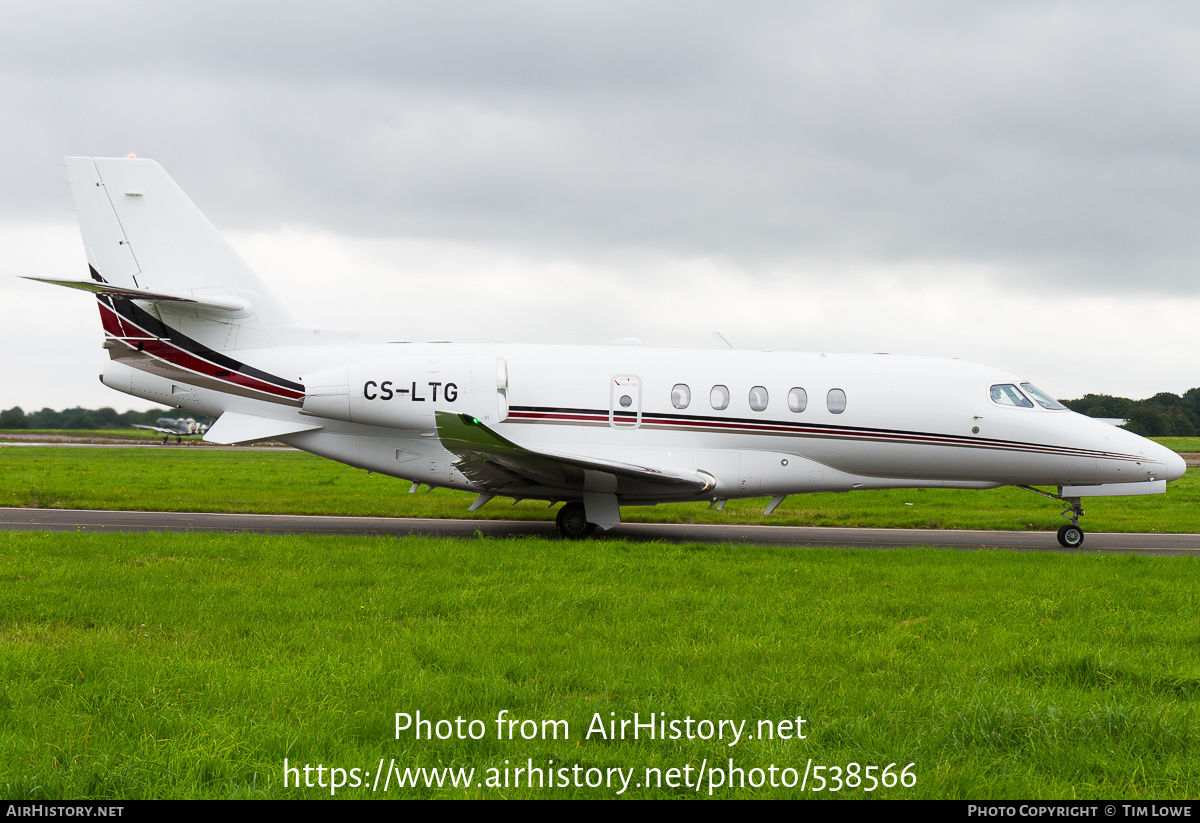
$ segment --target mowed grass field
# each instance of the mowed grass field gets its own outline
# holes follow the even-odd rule
[[[598,797],[1195,798],[1200,792],[1200,589],[1195,558],[999,552],[829,550],[537,540],[0,533],[0,795],[6,798]],[[0,448],[2,505],[466,516],[467,495],[406,493],[407,484],[290,452]],[[629,515],[882,525],[868,505],[906,525],[1000,523],[999,528],[1056,528],[1057,506],[1026,492],[823,494],[788,500],[796,508],[761,519],[759,505],[716,513],[697,505],[625,510]],[[1141,520],[1163,531],[1189,531],[1191,474],[1167,495],[1090,505],[1085,523],[1096,530]],[[685,733],[670,739],[612,739],[595,733],[594,723],[634,719],[652,715]],[[396,729],[396,713],[478,725],[431,725],[426,740]],[[553,516],[543,507],[492,502],[476,516]],[[500,715],[527,724],[498,735]]]
[[[135,797],[329,797],[330,786],[284,787],[284,765],[346,769],[339,797],[781,797],[1008,798],[1195,798],[1200,791],[1197,702],[1200,697],[1200,616],[1194,559],[997,552],[819,550],[592,542],[175,535],[62,535],[0,534],[0,790],[6,798]],[[593,723],[634,717],[696,722],[693,739],[608,739],[588,732]],[[400,769],[475,769],[470,786],[370,789],[379,762]],[[514,786],[512,768],[579,768],[582,776],[629,770],[630,784]],[[699,720],[745,722],[748,733],[799,717],[806,739],[699,739]],[[482,739],[417,739],[412,730],[396,735],[396,712],[431,720],[480,720]],[[846,785],[855,769],[878,778],[890,763],[916,777],[912,786]],[[534,720],[533,740],[498,738],[495,719]],[[742,771],[744,782],[730,789],[726,772],[687,786],[705,765]],[[815,792],[814,766],[824,766],[825,791]],[[557,740],[541,724],[565,720]],[[794,786],[808,768],[808,792]]]
[[[543,502],[495,499],[474,513],[466,511],[475,495],[443,489],[409,494],[410,483],[293,451],[229,451],[200,448],[68,448],[0,447],[0,506],[134,510],[149,510],[553,520],[556,512]],[[983,491],[945,490],[871,491],[790,496],[769,518],[762,515],[768,499],[730,500],[722,512],[695,503],[622,508],[622,518],[634,522],[744,523],[835,526],[998,529],[1054,531],[1064,523],[1059,503],[1020,489],[1009,487]],[[1192,470],[1160,496],[1087,499],[1082,524],[1089,531],[1200,532],[1200,472]]]

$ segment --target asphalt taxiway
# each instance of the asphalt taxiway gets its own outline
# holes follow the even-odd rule
[[[1087,533],[1083,547],[1071,550],[1061,549],[1053,532],[1029,531],[936,530],[739,525],[625,523],[593,539],[601,541],[613,539],[670,542],[730,543],[758,546],[850,547],[876,549],[897,549],[924,546],[964,550],[1003,549],[1031,551],[1124,552],[1153,555],[1200,555],[1200,534]],[[557,531],[552,521],[522,521],[163,512],[114,511],[57,509],[0,508],[0,530],[109,533],[204,532],[275,534],[370,535],[406,536],[415,535],[467,538],[475,536],[500,537],[536,536],[556,539]]]

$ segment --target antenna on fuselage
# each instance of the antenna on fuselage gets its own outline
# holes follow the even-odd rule
[[[727,348],[732,350],[735,347],[718,331],[714,330],[710,333]]]

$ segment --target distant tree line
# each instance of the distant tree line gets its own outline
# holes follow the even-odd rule
[[[18,406],[0,412],[0,429],[55,429],[78,430],[115,429],[129,428],[136,424],[155,425],[160,417],[178,418],[190,416],[179,410],[159,408],[140,412],[132,411],[117,413],[112,407],[92,410],[77,407],[61,411],[45,408],[39,411],[27,413]],[[207,422],[207,418],[195,418],[200,422]]]
[[[1192,388],[1181,396],[1164,392],[1144,400],[1133,400],[1105,395],[1089,394],[1080,399],[1060,401],[1069,408],[1077,412],[1092,417],[1127,419],[1124,428],[1144,436],[1200,436],[1200,388]]]

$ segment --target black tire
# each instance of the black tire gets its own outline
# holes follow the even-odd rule
[[[1066,548],[1077,548],[1084,542],[1084,533],[1080,527],[1073,525],[1064,525],[1058,531],[1057,535],[1059,543]]]
[[[595,525],[587,522],[585,508],[582,502],[574,501],[566,504],[560,509],[556,518],[556,524],[561,535],[568,539],[584,539],[593,533]]]

